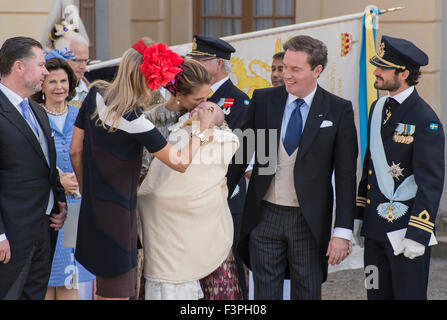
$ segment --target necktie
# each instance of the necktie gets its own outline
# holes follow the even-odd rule
[[[31,108],[27,99],[25,99],[19,104],[20,108],[21,106],[22,114],[25,119],[30,125],[38,137],[39,135],[39,133],[37,125],[31,113]]]
[[[300,107],[304,105],[305,103],[303,99],[298,99],[293,102],[295,105],[295,109],[293,110],[288,123],[283,143],[285,149],[289,156],[294,152],[299,145],[300,140],[303,126],[303,122],[300,110]]]
[[[393,111],[394,111],[395,107],[398,103],[394,98],[390,97],[388,97],[385,103],[385,112],[383,124],[384,126],[391,116]]]

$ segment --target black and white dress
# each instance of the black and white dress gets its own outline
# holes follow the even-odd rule
[[[84,130],[83,161],[83,194],[79,218],[76,251],[76,259],[95,275],[103,277],[112,277],[123,274],[135,268],[137,261],[137,233],[136,210],[138,180],[141,168],[143,150],[144,146],[152,153],[160,150],[167,144],[166,140],[155,127],[143,114],[142,108],[122,116],[116,131],[110,132],[97,122],[98,118],[103,119],[107,107],[102,97],[96,88],[92,87],[81,108],[75,126]],[[97,108],[99,114],[92,117]],[[107,127],[112,123],[105,122]]]

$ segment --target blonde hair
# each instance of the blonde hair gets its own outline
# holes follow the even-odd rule
[[[151,95],[144,76],[140,70],[140,66],[143,61],[143,55],[138,52],[134,49],[130,48],[123,54],[116,77],[112,83],[102,80],[95,81],[91,86],[97,87],[103,97],[107,107],[104,119],[98,119],[96,123],[111,132],[116,131],[122,116],[130,112],[135,111],[139,107],[146,107],[150,105],[151,99]],[[153,42],[150,38],[144,37],[143,40],[146,46],[150,46]],[[91,118],[98,116],[98,110],[97,109]],[[105,125],[106,122],[112,123],[108,129]]]

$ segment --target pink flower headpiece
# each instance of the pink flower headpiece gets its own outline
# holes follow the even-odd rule
[[[145,77],[148,87],[152,90],[157,90],[161,86],[165,86],[174,81],[171,85],[171,90],[173,85],[175,89],[177,75],[182,72],[181,63],[185,60],[168,48],[167,44],[157,43],[147,47],[141,39],[131,47],[143,55],[143,62],[140,66],[141,71]],[[172,91],[167,88],[171,93]]]
[[[169,92],[175,96],[175,95],[178,90],[178,89],[177,85],[180,79],[183,75],[183,65],[181,64],[180,63],[179,67],[181,71],[176,74],[174,78],[165,85],[164,86]]]

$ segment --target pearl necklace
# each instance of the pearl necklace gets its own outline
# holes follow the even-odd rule
[[[42,106],[42,107],[47,113],[51,115],[58,116],[65,114],[68,110],[68,106],[66,104],[64,110],[61,112],[60,113],[54,112],[48,109],[43,105]]]

